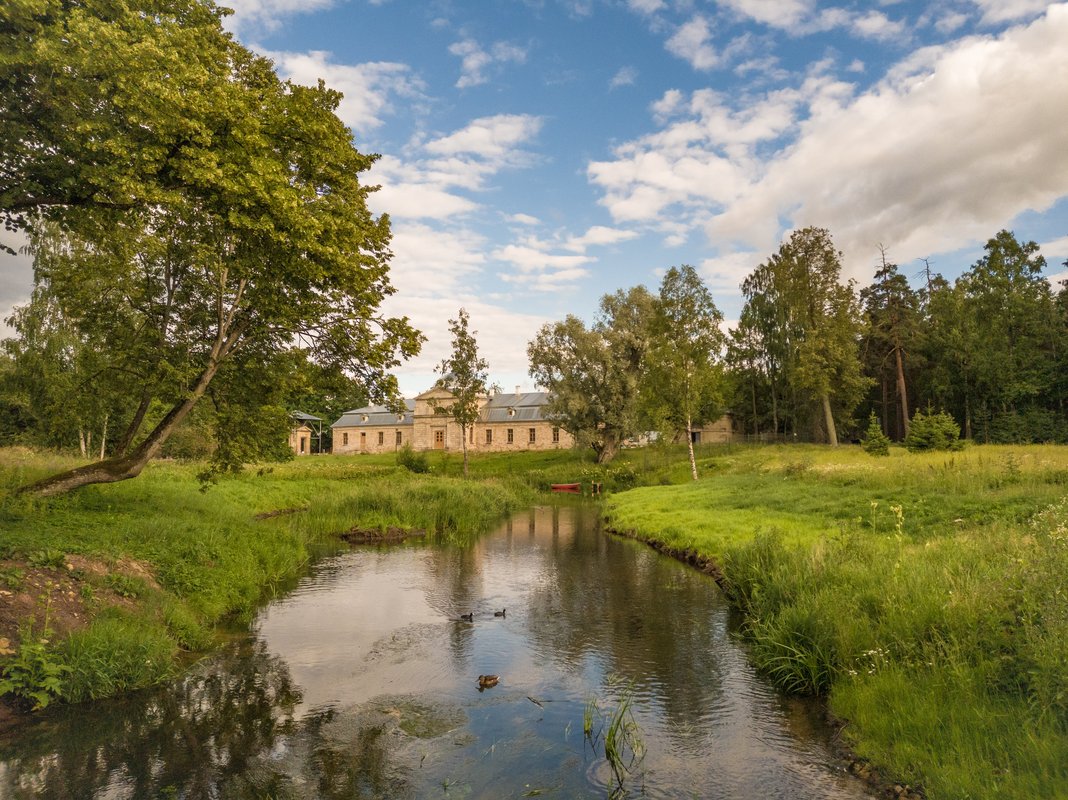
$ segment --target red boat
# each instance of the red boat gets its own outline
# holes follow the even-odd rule
[[[551,484],[550,487],[552,493],[566,493],[581,494],[581,483],[570,483],[566,484]]]

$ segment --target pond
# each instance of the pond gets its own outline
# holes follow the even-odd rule
[[[38,714],[0,739],[0,798],[407,798],[636,797],[661,798],[866,798],[866,786],[847,775],[832,753],[831,736],[815,705],[783,697],[753,672],[733,631],[733,616],[712,579],[633,541],[602,534],[595,506],[567,505],[531,508],[465,547],[418,541],[355,549],[321,559],[294,591],[264,607],[251,628],[171,685],[110,701]],[[479,675],[499,676],[495,686],[479,686]]]

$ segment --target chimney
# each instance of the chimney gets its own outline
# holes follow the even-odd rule
[[[521,396],[520,385],[516,385],[515,390],[515,397],[517,401]]]

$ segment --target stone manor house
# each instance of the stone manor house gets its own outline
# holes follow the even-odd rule
[[[344,454],[393,452],[408,443],[416,451],[433,450],[458,451],[462,449],[460,425],[448,415],[436,412],[435,407],[449,404],[453,396],[445,389],[435,387],[410,400],[405,400],[406,411],[398,415],[381,406],[370,406],[349,411],[332,424],[333,453]],[[570,449],[574,443],[573,437],[542,414],[549,397],[545,392],[519,392],[513,393],[497,393],[481,398],[479,419],[467,430],[469,452],[497,452],[515,450]]]

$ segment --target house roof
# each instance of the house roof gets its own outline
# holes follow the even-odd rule
[[[325,420],[316,416],[299,411],[291,411],[289,416],[295,420],[305,422],[314,421],[321,422]]]
[[[482,409],[479,421],[483,423],[498,422],[531,422],[549,419],[543,410],[550,398],[547,392],[528,392],[526,393],[500,393],[491,395]],[[407,411],[402,420],[383,406],[370,406],[345,412],[343,416],[332,424],[331,428],[350,427],[374,427],[410,425],[414,424],[415,400],[441,395],[440,387],[434,387],[416,398],[404,400]]]
[[[404,403],[406,410],[402,417],[383,406],[379,405],[369,406],[345,412],[338,420],[331,425],[332,428],[345,427],[373,427],[407,425],[413,425],[414,400],[404,399]]]

